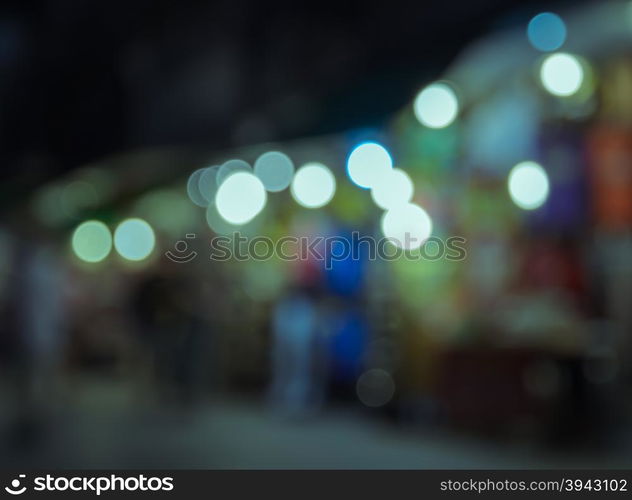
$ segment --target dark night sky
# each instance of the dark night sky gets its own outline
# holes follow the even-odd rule
[[[439,74],[468,42],[499,27],[524,25],[535,12],[565,6],[537,1],[499,1],[485,0],[413,2],[263,2],[241,0],[213,1],[149,1],[103,2],[56,0],[33,2],[18,0],[0,6],[0,157],[5,181],[32,175],[29,169],[51,176],[112,153],[145,147],[189,144],[212,149],[253,142],[291,138],[379,124],[408,101],[420,85]]]

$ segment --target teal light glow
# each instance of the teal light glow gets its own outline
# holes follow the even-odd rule
[[[155,245],[155,236],[152,227],[144,220],[137,218],[131,218],[120,223],[116,229],[114,235],[114,245],[116,250],[123,258],[133,261],[140,261],[148,257],[154,249]]]
[[[566,39],[567,31],[564,21],[556,14],[548,12],[544,12],[539,14],[532,18],[528,25],[527,31],[527,35],[530,42],[535,48],[541,51],[553,51],[558,49],[562,46]]]

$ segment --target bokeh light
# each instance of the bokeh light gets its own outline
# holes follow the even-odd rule
[[[187,183],[187,193],[190,200],[196,205],[201,207],[205,207],[209,204],[200,192],[199,187],[199,181],[201,176],[206,169],[205,168],[201,168],[194,171],[189,177]]]
[[[549,193],[549,182],[548,177],[544,169],[537,163],[530,161],[520,163],[513,167],[509,174],[508,183],[509,193],[513,202],[519,207],[526,210],[533,210],[543,205],[547,198]]]
[[[383,234],[394,245],[405,250],[412,250],[420,247],[432,235],[432,223],[431,219],[425,210],[419,206],[411,203],[397,205],[384,213],[381,222],[381,226]]]
[[[267,199],[266,191],[263,184],[259,178],[250,172],[236,172],[229,176],[219,187],[216,197],[216,204],[218,212],[226,221],[232,224],[239,225],[247,223],[260,213],[265,206]]]
[[[566,27],[564,22],[558,15],[549,12],[545,12],[539,14],[532,18],[528,25],[527,31],[527,35],[530,42],[535,48],[541,51],[553,51],[558,49],[564,44],[567,33]]]
[[[324,165],[319,163],[308,163],[300,168],[296,173],[291,184],[291,193],[296,202],[307,208],[319,208],[329,203],[335,194],[336,186],[336,181],[334,176],[330,170]]]
[[[453,90],[448,85],[441,83],[434,83],[424,88],[416,97],[414,103],[414,114],[421,124],[431,128],[443,128],[451,124],[455,119],[458,113],[458,100]]]
[[[110,252],[112,247],[112,237],[109,228],[102,222],[95,220],[89,220],[79,225],[75,230],[72,237],[71,243],[73,251],[78,258],[86,262],[94,263],[99,262],[106,258]]]
[[[198,188],[199,192],[206,202],[207,204],[214,203],[216,193],[218,188],[217,177],[220,166],[211,166],[203,169],[198,179]]]
[[[371,190],[371,195],[374,202],[381,208],[386,210],[396,205],[409,203],[412,198],[414,191],[414,186],[411,179],[406,172],[400,169],[392,169],[382,182],[374,186]]]
[[[552,94],[558,96],[569,96],[575,94],[580,88],[582,84],[584,76],[583,68],[577,58],[572,55],[565,53],[556,53],[547,57],[543,62],[540,71],[540,75],[541,81],[545,89]]]
[[[363,188],[371,188],[379,184],[389,173],[392,168],[393,162],[391,156],[387,150],[379,144],[372,142],[369,142],[358,145],[351,153],[347,161],[347,171],[350,178],[355,184]]]
[[[249,164],[243,160],[239,159],[231,159],[221,165],[217,173],[216,181],[218,186],[221,186],[226,179],[233,174],[237,172],[253,172]]]
[[[378,407],[383,406],[391,400],[395,392],[395,384],[391,375],[386,370],[376,368],[365,371],[358,379],[356,386],[356,392],[359,400],[365,405],[369,407]]]
[[[254,173],[262,182],[266,190],[270,192],[278,192],[287,188],[291,183],[294,172],[294,165],[291,159],[283,153],[276,151],[271,151],[263,154],[257,159],[254,165]]]
[[[139,261],[148,257],[154,249],[155,245],[155,237],[153,229],[145,220],[138,218],[131,218],[125,220],[119,224],[114,233],[114,245],[116,250],[123,258],[133,261]]]

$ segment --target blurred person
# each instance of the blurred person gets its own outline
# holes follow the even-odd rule
[[[363,370],[370,335],[369,316],[365,302],[367,265],[370,252],[369,245],[353,237],[352,231],[344,226],[336,225],[330,235],[330,245],[325,250],[325,265],[322,269],[326,290],[331,296],[331,314],[327,317],[329,336],[328,340],[330,387],[333,395],[348,399],[354,399],[356,395],[356,383]],[[344,253],[345,245],[349,251]]]
[[[202,321],[194,311],[198,298],[195,290],[186,276],[180,274],[176,264],[167,264],[141,281],[134,293],[132,300],[132,308],[137,321],[142,343],[149,352],[151,371],[159,394],[168,400],[174,399],[181,403],[191,403],[199,397],[202,365],[202,356],[206,351],[206,337],[212,334],[209,329],[205,329]]]
[[[272,354],[272,377],[269,389],[269,398],[274,410],[286,416],[302,416],[315,409],[322,398],[322,391],[319,390],[318,377],[319,362],[318,353],[320,321],[315,287],[297,286],[291,288],[275,305],[272,315],[272,333],[273,337]]]
[[[17,428],[13,434],[20,446],[31,443],[41,437],[42,428],[50,418],[60,397],[60,377],[65,358],[67,338],[65,301],[67,274],[52,245],[43,243],[42,236],[34,237],[30,235],[20,235],[15,241],[13,252],[10,280],[13,284],[11,297],[9,329],[13,338],[11,360],[13,367],[14,385],[17,416]]]
[[[367,348],[370,337],[370,327],[364,310],[358,303],[347,300],[339,300],[335,312],[331,317],[331,335],[329,343],[330,355],[330,384],[332,395],[346,400],[355,398],[357,380],[363,371]]]

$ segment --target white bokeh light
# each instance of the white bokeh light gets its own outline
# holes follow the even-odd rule
[[[221,186],[225,180],[233,174],[237,172],[252,172],[250,165],[246,161],[239,159],[231,159],[226,162],[220,166],[217,172],[216,178],[217,186]]]
[[[294,199],[301,205],[307,208],[318,208],[324,206],[333,198],[336,188],[336,183],[335,178],[331,171],[324,165],[319,163],[308,163],[300,168],[294,176],[291,186],[291,193]]]
[[[347,161],[347,171],[350,178],[355,184],[363,188],[371,188],[379,184],[391,171],[393,164],[392,158],[387,150],[379,144],[371,142],[367,142],[359,145],[351,152]]]
[[[384,236],[389,239],[391,243],[400,248],[407,250],[413,250],[420,247],[432,235],[432,222],[429,216],[425,210],[417,205],[410,203],[397,205],[384,213],[381,222],[382,231]]]
[[[542,84],[547,91],[556,96],[569,96],[575,94],[580,88],[582,84],[584,76],[583,68],[577,58],[572,55],[564,53],[556,53],[547,57],[542,64],[540,71],[540,76]]]
[[[232,224],[239,225],[247,223],[259,214],[265,206],[267,199],[266,191],[260,179],[250,172],[244,172],[238,171],[230,175],[220,186],[217,192],[215,201],[218,213],[228,222]]]
[[[537,163],[530,161],[520,163],[513,167],[509,174],[508,183],[508,188],[510,196],[513,202],[519,207],[526,210],[533,210],[543,205],[547,198],[549,193],[549,182],[548,177],[544,169]]]
[[[208,205],[205,216],[207,224],[211,230],[217,234],[226,235],[230,235],[237,231],[241,232],[243,228],[248,226],[241,225],[239,226],[227,222],[219,213],[216,204],[214,203]]]
[[[441,83],[434,83],[424,88],[416,97],[414,103],[414,114],[421,124],[431,128],[443,128],[451,124],[455,119],[458,113],[458,100],[453,90],[448,85]]]
[[[399,204],[405,204],[411,201],[414,191],[414,186],[411,179],[406,172],[400,169],[393,169],[383,180],[382,182],[374,186],[371,190],[371,195],[374,202],[381,208],[386,210]]]

